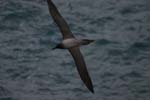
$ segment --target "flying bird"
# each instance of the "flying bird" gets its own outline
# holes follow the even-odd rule
[[[86,45],[94,41],[95,40],[85,39],[79,39],[75,38],[75,37],[72,33],[70,29],[68,24],[67,23],[61,15],[52,1],[53,0],[47,0],[49,11],[54,21],[57,25],[59,28],[61,32],[63,37],[63,41],[60,43],[56,45],[57,46],[52,49],[68,49],[74,59],[75,63],[77,67],[77,69],[82,80],[88,89],[93,93],[94,93],[93,85],[91,79],[87,70],[85,62],[83,57],[80,51],[80,46],[82,45]]]

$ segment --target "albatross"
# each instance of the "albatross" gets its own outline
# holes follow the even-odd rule
[[[77,39],[72,33],[69,27],[69,26],[65,20],[61,15],[56,7],[52,1],[53,0],[47,0],[48,6],[49,11],[54,21],[57,25],[59,28],[61,32],[63,37],[63,41],[60,43],[56,45],[57,46],[52,49],[68,49],[72,56],[74,60],[77,67],[77,69],[81,78],[81,79],[88,89],[93,93],[94,93],[93,85],[91,79],[87,70],[85,62],[83,57],[80,51],[80,46],[89,44],[90,43],[94,41],[95,40],[85,39]]]

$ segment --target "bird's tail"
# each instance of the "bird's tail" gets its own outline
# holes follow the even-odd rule
[[[87,39],[83,39],[81,43],[82,45],[86,45],[91,43],[95,41],[93,40]]]

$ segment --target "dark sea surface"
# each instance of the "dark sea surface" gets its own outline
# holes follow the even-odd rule
[[[150,100],[150,0],[53,0],[61,13],[67,21],[72,31],[76,37],[95,39],[95,42],[87,46],[81,47],[81,50],[85,58],[88,70],[94,84],[95,94],[90,93],[81,80],[76,69],[73,59],[67,50],[50,50],[63,39],[58,28],[49,14],[46,0],[0,0],[0,100]]]

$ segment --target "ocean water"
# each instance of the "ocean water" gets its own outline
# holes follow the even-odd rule
[[[76,69],[73,59],[67,50],[52,50],[50,49],[62,40],[62,37],[58,28],[49,14],[46,0],[0,0],[0,100],[150,100],[150,0],[53,0],[57,7],[68,23],[72,31],[76,37],[95,39],[95,42],[87,46],[81,47],[81,50],[85,58],[88,70],[94,84],[95,94],[90,93],[81,80]]]

